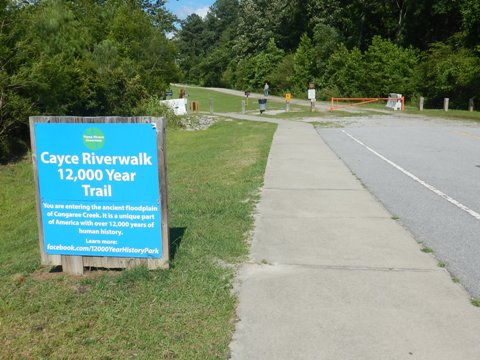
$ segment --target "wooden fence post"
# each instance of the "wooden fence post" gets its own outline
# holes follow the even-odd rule
[[[423,111],[424,107],[424,97],[420,97],[419,102],[419,111]]]
[[[470,98],[469,100],[468,111],[473,112],[474,110],[474,98]]]
[[[84,268],[83,257],[81,256],[62,256],[61,259],[62,271],[69,274],[74,275],[80,276],[84,274]]]

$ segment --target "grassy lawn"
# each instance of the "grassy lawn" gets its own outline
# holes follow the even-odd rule
[[[220,113],[225,112],[230,112],[241,113],[242,109],[242,100],[247,99],[243,96],[237,96],[223,93],[198,87],[185,87],[188,97],[188,101],[190,105],[193,100],[199,102],[199,107],[201,112],[210,112],[210,99],[212,99],[214,103],[214,112]],[[246,111],[258,111],[259,107],[257,99],[252,99],[250,98],[246,107]],[[268,109],[270,110],[285,109],[285,104],[282,102],[276,102],[268,100]],[[171,85],[173,86],[169,87],[173,90],[173,98],[179,98],[180,87]]]
[[[475,111],[471,112],[464,110],[450,110],[446,112],[442,109],[424,109],[423,111],[419,111],[416,105],[406,104],[405,107],[405,114],[411,114],[442,118],[455,119],[469,120],[480,121],[480,111]],[[377,102],[379,103],[374,103],[363,105],[358,106],[359,109],[363,109],[368,110],[368,109],[377,110],[385,110],[385,102]],[[392,111],[391,113],[393,114],[396,112]]]
[[[414,107],[410,108],[407,108],[407,113],[411,114],[415,114],[433,117],[437,117],[453,119],[471,120],[476,121],[480,121],[480,111],[475,111],[471,112],[464,110],[450,110],[446,112],[442,110],[425,109],[422,111],[420,111]]]
[[[333,118],[331,117],[340,118],[350,117],[369,116],[373,116],[388,115],[390,114],[385,114],[374,111],[366,111],[358,112],[350,111],[334,110],[336,111],[321,110],[317,109],[316,111],[312,112],[310,110],[306,111],[295,111],[279,113],[274,115],[268,114],[268,112],[262,115],[271,118],[289,119],[296,120],[294,119],[314,118]]]
[[[323,110],[322,111],[310,112],[309,107],[291,104],[291,112],[286,112],[275,114],[269,114],[268,111],[262,116],[275,118],[292,119],[297,119],[309,117],[342,117],[383,115],[394,114],[395,112],[382,113],[375,110],[385,110],[386,100],[380,102],[357,106],[359,111],[347,111],[340,109],[332,112]],[[189,102],[194,101],[199,102],[200,112],[209,112],[210,108],[210,98],[214,103],[214,111],[218,113],[227,112],[241,113],[242,109],[241,103],[246,97],[226,94],[198,87],[186,87]],[[425,110],[421,112],[414,106],[407,104],[405,107],[405,114],[417,114],[427,116],[457,119],[480,121],[480,111],[471,112],[460,110],[450,110],[446,112],[442,110]],[[259,115],[259,106],[256,99],[249,99],[248,104],[246,108],[247,114]],[[282,101],[276,101],[269,99],[267,106],[268,110],[285,110],[285,103]],[[180,87],[175,86],[171,86],[174,98],[178,98]]]
[[[169,196],[169,216],[172,245],[175,254],[170,270],[149,271],[142,267],[126,271],[92,271],[83,277],[72,277],[40,267],[31,162],[27,160],[0,168],[0,354],[1,359],[225,359],[228,354],[228,346],[234,326],[236,299],[231,292],[234,269],[232,265],[244,260],[248,250],[247,239],[253,224],[252,214],[263,178],[266,161],[275,125],[264,123],[225,121],[214,125],[206,131],[191,132],[174,130],[167,132]]]

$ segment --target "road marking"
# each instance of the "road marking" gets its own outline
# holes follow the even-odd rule
[[[344,130],[341,130],[343,133],[375,155],[415,181],[434,193],[475,218],[475,219],[480,220],[480,214],[469,208],[453,198],[439,190],[433,186],[422,180],[395,163],[385,157],[362,142]]]

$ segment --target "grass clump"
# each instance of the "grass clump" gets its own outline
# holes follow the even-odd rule
[[[451,275],[452,282],[457,284],[460,283],[460,279],[458,277]]]
[[[447,263],[443,261],[438,261],[437,266],[441,268],[445,268],[447,267]]]
[[[40,265],[39,260],[32,167],[29,159],[0,168],[0,310],[0,358],[51,359],[225,359],[228,354],[228,346],[234,326],[236,300],[231,291],[234,269],[219,263],[234,264],[243,260],[247,253],[246,235],[253,226],[252,212],[261,186],[268,153],[275,126],[271,124],[244,122],[239,126],[234,122],[219,122],[204,131],[167,130],[169,196],[169,225],[174,256],[169,270],[149,271],[143,267],[122,271],[90,271],[86,277],[73,277],[60,273],[53,273]]]
[[[316,122],[318,121],[310,123],[316,128],[341,128],[345,127],[341,124],[337,122],[331,121],[326,121]]]
[[[471,300],[471,304],[477,307],[480,307],[480,299],[478,298],[472,298]]]
[[[412,107],[413,108],[407,108],[407,113],[412,114],[422,115],[430,117],[436,117],[452,119],[465,120],[480,122],[480,111],[472,111],[472,112],[464,110],[449,110],[449,111],[430,109],[426,109],[422,111]]]

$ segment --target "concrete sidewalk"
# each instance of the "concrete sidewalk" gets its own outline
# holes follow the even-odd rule
[[[231,346],[231,359],[246,359],[356,359],[375,360],[400,359],[471,360],[480,359],[480,310],[471,305],[467,293],[459,285],[452,282],[448,273],[437,265],[433,257],[420,251],[420,247],[406,230],[396,222],[326,145],[310,124],[279,120],[266,169],[265,182],[257,212],[250,261],[242,267],[239,276],[239,319]],[[249,116],[237,116],[244,119],[269,121],[264,118]]]

